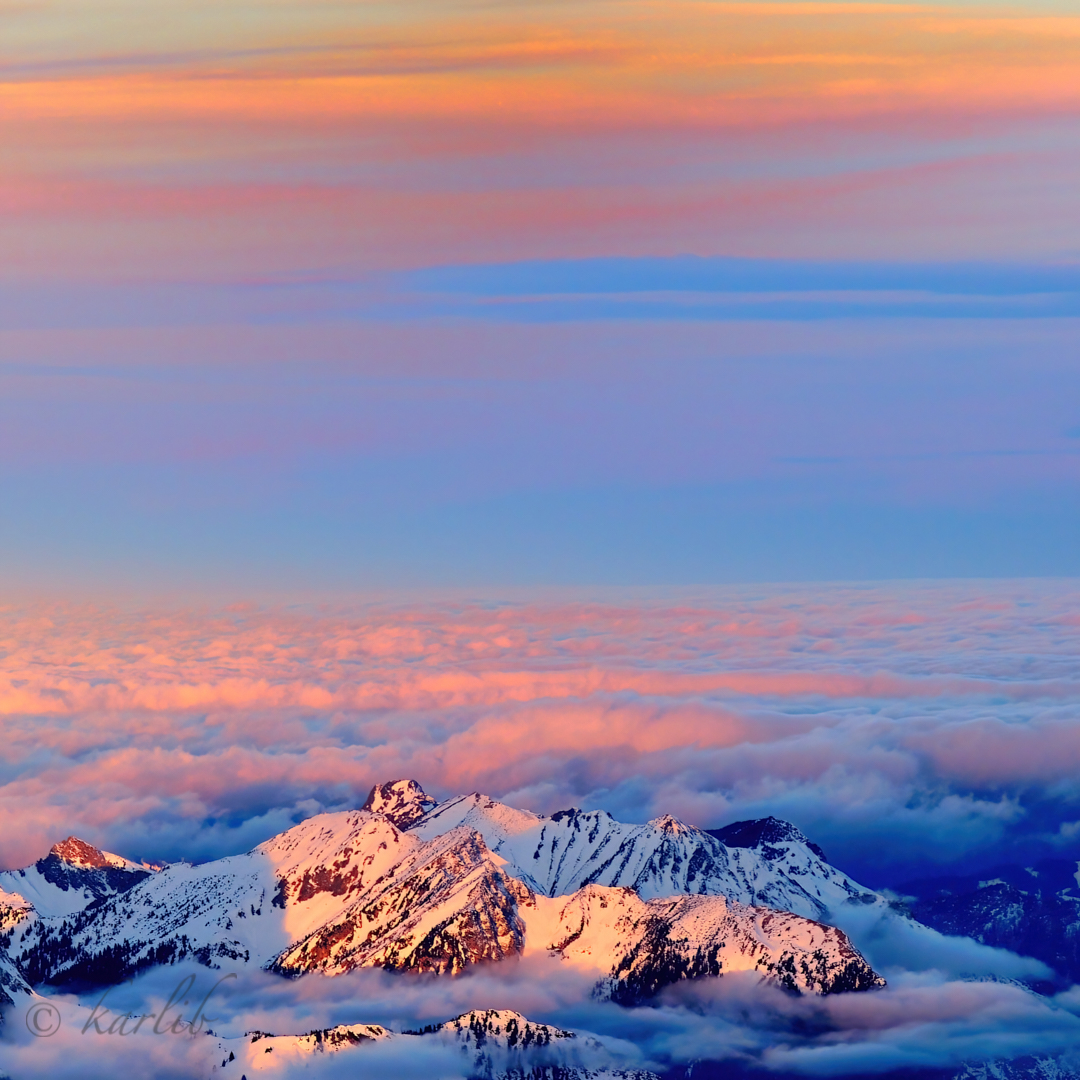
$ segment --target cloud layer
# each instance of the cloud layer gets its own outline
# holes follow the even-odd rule
[[[24,865],[70,831],[126,855],[206,858],[245,848],[321,809],[358,805],[374,781],[413,775],[439,798],[475,788],[533,810],[602,806],[631,821],[668,811],[703,827],[769,812],[791,818],[824,845],[833,861],[871,885],[909,874],[1049,850],[1076,854],[1080,809],[1075,777],[1080,767],[1077,584],[1029,582],[527,594],[319,608],[137,609],[35,604],[0,612],[1,832],[5,865]],[[624,1067],[670,1068],[704,1057],[788,1075],[832,1076],[1067,1051],[1080,1036],[1076,991],[1041,999],[1008,979],[1045,976],[1036,962],[875,916],[857,910],[846,927],[890,985],[881,993],[798,1000],[739,977],[673,988],[652,1009],[626,1010],[591,1000],[589,985],[548,958],[497,965],[456,980],[405,978],[370,971],[295,982],[246,971],[222,993],[214,1030],[229,1037],[253,1029],[295,1034],[336,1023],[380,1023],[401,1030],[484,1007],[516,1008],[532,1018],[595,1033]],[[78,1034],[92,1001],[60,996],[64,1027],[53,1040],[30,1039],[15,1017],[0,1048],[0,1065],[13,1075],[187,1076],[209,1067],[209,1040],[119,1039]],[[113,992],[123,1009],[158,1008],[183,972],[169,967]],[[417,1066],[389,1045],[375,1055],[387,1071]],[[435,1052],[420,1065],[452,1076],[454,1063]],[[325,1076],[354,1066],[327,1059]]]
[[[99,1034],[123,1015],[159,1014],[185,979],[191,978],[189,1004],[165,1015],[190,1019],[197,1004],[212,990],[205,1012],[216,1035],[233,1040],[252,1030],[296,1035],[341,1023],[378,1023],[398,1032],[437,1023],[473,1008],[511,1008],[530,1017],[598,1036],[612,1065],[661,1071],[702,1060],[722,1061],[770,1074],[805,1076],[882,1073],[899,1068],[958,1068],[963,1062],[1070,1051],[1080,1034],[1075,995],[1042,998],[1008,982],[959,980],[938,972],[892,973],[888,989],[826,998],[793,997],[741,973],[676,987],[651,1007],[628,1009],[591,999],[590,989],[554,958],[495,964],[452,980],[365,970],[333,978],[311,975],[295,982],[260,972],[244,972],[232,978],[189,964],[158,969],[108,993],[52,996],[62,1018],[58,1034],[45,1040],[30,1037],[16,1013],[0,1048],[0,1064],[12,1075],[111,1077],[120,1069],[131,1078],[206,1075],[220,1059],[217,1038],[154,1032],[149,1023],[133,1036]],[[468,1062],[435,1045],[419,1070],[415,1046],[387,1045],[298,1063],[297,1075],[354,1076],[361,1065],[378,1074],[468,1076]],[[86,1026],[90,1016],[98,1016],[98,1030]],[[273,1075],[295,1075],[286,1065]]]
[[[702,591],[662,594],[542,595],[329,609],[141,610],[41,605],[4,609],[0,631],[0,709],[5,737],[0,753],[0,857],[7,866],[26,864],[71,831],[129,856],[205,858],[243,849],[321,809],[358,805],[374,781],[414,776],[439,798],[474,789],[542,813],[573,805],[605,808],[630,821],[669,811],[705,828],[768,812],[792,819],[820,842],[838,864],[873,885],[942,864],[1075,848],[1080,817],[1076,591],[1070,582]]]

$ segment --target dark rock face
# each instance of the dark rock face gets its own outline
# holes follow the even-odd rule
[[[373,786],[361,809],[384,816],[400,829],[407,829],[418,822],[425,814],[436,806],[436,801],[425,793],[420,784],[413,780],[397,780]]]
[[[767,818],[742,821],[733,823],[723,828],[706,831],[727,846],[756,849],[764,849],[780,843],[802,843],[823,861],[829,862],[821,847],[813,843],[798,829],[790,823],[774,817]]]
[[[982,944],[1005,948],[1043,961],[1063,978],[1073,981],[1080,979],[1080,888],[1076,879],[1077,863],[1063,860],[1047,860],[1030,867],[1003,866],[975,875],[930,879],[911,883],[902,890],[918,898],[909,906],[913,917],[945,934],[973,937]]]
[[[100,863],[84,864],[70,862],[57,851],[62,845],[55,845],[49,855],[37,861],[35,867],[45,880],[64,891],[71,889],[90,892],[97,900],[129,890],[140,881],[150,876],[152,871],[111,866],[102,858]]]
[[[479,835],[463,828],[425,860],[388,876],[341,918],[320,929],[279,956],[270,968],[283,974],[297,975],[314,970],[337,972],[363,966],[378,966],[394,970],[457,974],[473,964],[521,953],[524,945],[524,927],[516,909],[519,901],[530,896],[526,887],[499,871]]]

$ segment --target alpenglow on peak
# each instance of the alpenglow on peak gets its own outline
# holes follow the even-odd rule
[[[427,795],[419,783],[410,779],[400,779],[373,786],[361,809],[384,816],[400,829],[408,829],[428,812],[436,806],[436,800]]]

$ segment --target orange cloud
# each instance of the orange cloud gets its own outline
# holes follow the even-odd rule
[[[1073,117],[1080,102],[1080,19],[1072,15],[881,4],[725,4],[641,2],[453,9],[392,11],[359,26],[349,5],[308,25],[299,6],[288,34],[278,25],[185,27],[183,50],[140,38],[137,26],[110,43],[93,27],[65,49],[50,48],[0,81],[0,135],[5,147],[5,175],[0,181],[0,259],[8,273],[31,279],[68,276],[133,280],[302,274],[321,267],[381,268],[522,257],[674,253],[793,254],[801,228],[810,230],[820,255],[842,239],[895,230],[890,243],[908,258],[912,235],[928,246],[1012,250],[1023,215],[1043,215],[1056,233],[1061,181],[1042,200],[1022,185],[1026,159],[1010,160],[1012,142],[995,158],[969,141],[973,132],[998,140],[1039,121]],[[1024,194],[1016,213],[1004,212],[994,179]],[[1068,160],[1038,164],[1039,176],[1057,177]],[[846,145],[823,150],[823,130]]]
[[[282,125],[379,117],[577,123],[669,124],[772,121],[799,116],[909,109],[930,103],[950,109],[1074,106],[1080,95],[1080,18],[1072,15],[997,14],[889,4],[639,4],[546,7],[541,18],[532,8],[485,8],[481,14],[434,17],[376,29],[329,31],[326,43],[218,57],[213,51],[193,52],[187,63],[147,56],[117,72],[112,59],[94,71],[93,57],[85,57],[80,68],[12,78],[0,86],[0,109],[7,120],[226,119]]]

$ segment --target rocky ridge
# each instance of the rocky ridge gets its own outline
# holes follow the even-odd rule
[[[719,836],[687,825],[668,815],[641,825],[620,823],[604,811],[565,810],[546,817],[525,813],[476,793],[451,800],[424,815],[409,831],[425,839],[464,824],[480,833],[489,849],[507,861],[507,872],[527,884],[535,892],[549,896],[568,895],[589,884],[632,888],[646,899],[682,894],[721,895],[741,903],[777,908],[815,919],[827,919],[836,908],[851,903],[888,905],[884,897],[857,884],[825,860],[824,853],[791,825],[767,819],[786,828],[768,830],[769,841],[752,846],[727,845]]]
[[[382,1050],[381,1064],[425,1052],[443,1052],[434,1060],[456,1065],[462,1075],[497,1080],[658,1080],[650,1071],[624,1068],[598,1039],[592,1036],[532,1021],[511,1010],[475,1010],[440,1024],[427,1025],[422,1030],[396,1033],[377,1025],[343,1025],[296,1036],[250,1032],[241,1039],[218,1039],[221,1073],[227,1077],[284,1071],[291,1066],[313,1064],[321,1055],[355,1054],[354,1067],[360,1072],[371,1058],[370,1049]]]
[[[535,900],[538,907],[550,909],[538,921],[545,923],[545,948],[584,968],[607,968],[599,985],[602,995],[627,1005],[643,1002],[667,986],[680,981],[739,971],[754,972],[788,990],[820,994],[868,990],[886,985],[840,930],[785,912],[745,905],[721,897],[687,896],[643,901],[632,889],[590,885],[567,898]]]
[[[139,864],[102,850],[72,836],[53,846],[48,854],[29,867],[17,870],[0,871],[0,892],[18,897],[27,910],[43,917],[70,915],[83,910],[94,902],[125,892],[155,872],[155,867]]]
[[[178,864],[154,873],[142,869],[123,891],[85,896],[82,909],[48,917],[25,909],[8,930],[9,960],[26,983],[76,986],[115,984],[148,967],[189,958],[210,966],[261,966],[293,977],[313,970],[336,975],[362,966],[453,975],[473,964],[547,950],[593,973],[602,992],[623,1002],[641,1000],[674,981],[749,969],[792,990],[821,993],[868,989],[882,983],[840,930],[805,915],[867,895],[792,833],[766,857],[749,848],[728,848],[717,838],[667,817],[640,827],[623,825],[602,812],[569,811],[544,819],[473,794],[436,807],[414,781],[396,781],[373,788],[365,809],[313,817],[248,852],[197,866]],[[96,865],[75,867],[82,874],[133,873],[71,846],[65,850]],[[787,902],[785,910],[750,902],[764,894]]]

